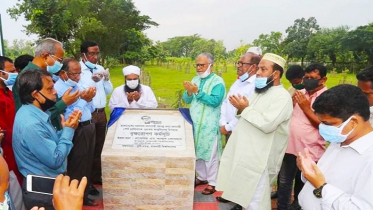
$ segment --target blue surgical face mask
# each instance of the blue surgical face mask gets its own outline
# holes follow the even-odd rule
[[[209,64],[209,65],[205,72],[201,73],[197,73],[198,76],[203,79],[207,77],[211,72],[210,71],[211,64]]]
[[[0,71],[7,74],[8,74],[8,79],[4,80],[6,79],[0,77],[0,80],[1,78],[4,82],[6,86],[10,86],[14,84],[18,75],[18,73],[11,73],[1,70]]]
[[[249,71],[251,72],[245,72],[243,75],[239,76],[240,81],[243,82],[249,78],[249,76],[253,70]]]
[[[265,87],[271,82],[274,80],[272,78],[272,80],[268,82],[268,78],[272,76],[274,73],[274,72],[268,77],[256,77],[255,80],[255,87],[259,89],[261,89]]]
[[[91,69],[96,69],[96,64],[91,63],[87,58],[85,53],[84,52],[85,60],[87,61],[84,62],[87,67]]]
[[[64,80],[65,84],[66,84],[71,87],[74,87],[78,85],[78,83],[72,80],[68,77],[66,71],[65,74],[68,79],[65,81]]]
[[[53,59],[53,58],[51,54],[50,56],[52,59],[53,60],[55,61],[53,65],[51,66],[50,67],[47,62],[47,66],[47,71],[53,74],[56,73],[61,70],[62,66],[62,64],[57,60]]]
[[[353,132],[355,128],[353,128],[350,132],[346,134],[342,134],[342,132],[344,128],[352,118],[352,116],[349,118],[339,126],[337,127],[320,123],[319,126],[319,132],[322,137],[327,141],[333,143],[341,143],[345,141],[349,135]]]

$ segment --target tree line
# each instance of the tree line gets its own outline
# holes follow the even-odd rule
[[[286,29],[285,34],[275,31],[268,34],[261,34],[258,38],[247,44],[242,40],[239,47],[231,51],[227,51],[222,40],[206,39],[197,34],[186,36],[173,37],[163,42],[150,40],[143,31],[158,24],[146,15],[140,15],[140,11],[136,9],[132,0],[25,0],[7,11],[15,19],[22,15],[31,23],[26,26],[26,34],[37,34],[40,38],[51,37],[63,42],[68,55],[79,57],[80,51],[79,47],[81,42],[88,39],[98,41],[102,54],[102,62],[113,65],[121,63],[142,63],[149,61],[159,64],[163,62],[176,61],[186,62],[191,61],[201,52],[211,52],[220,63],[233,62],[251,46],[261,46],[263,53],[270,52],[285,56],[289,62],[298,62],[303,65],[307,62],[318,62],[327,63],[332,68],[337,68],[339,63],[361,66],[373,65],[373,23],[351,29],[347,26],[340,26],[333,28],[321,28],[314,17],[296,19],[293,24]],[[19,41],[14,47],[19,48],[23,45],[27,48],[30,43]],[[23,51],[10,48],[6,42],[6,51]]]

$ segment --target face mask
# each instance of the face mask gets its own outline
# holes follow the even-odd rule
[[[45,100],[44,104],[42,104],[36,99],[39,103],[42,110],[45,111],[51,108],[55,105],[56,101],[51,100],[45,96],[40,92],[39,92],[45,99]]]
[[[72,80],[68,77],[66,72],[65,71],[66,77],[69,79],[63,82],[66,82],[64,83],[71,87],[74,87],[78,85],[78,83]]]
[[[249,76],[253,70],[249,71],[251,72],[247,72],[240,76],[239,77],[240,81],[243,82],[249,78]]]
[[[128,80],[127,79],[126,84],[129,88],[134,89],[137,87],[138,87],[139,83],[139,80],[137,79],[135,80]]]
[[[292,85],[293,87],[294,88],[298,90],[304,89],[304,84],[301,83],[301,84]]]
[[[201,73],[197,72],[198,76],[202,79],[206,78],[210,73],[210,69],[211,65],[210,63],[209,65],[205,72]]]
[[[324,123],[320,123],[319,128],[319,132],[322,137],[327,141],[333,143],[341,143],[345,141],[349,135],[353,132],[355,128],[350,131],[350,132],[346,134],[342,134],[343,129],[352,118],[352,116],[349,118],[339,126],[338,127],[322,124]]]
[[[274,80],[272,78],[272,80],[268,82],[268,80],[274,73],[274,72],[268,77],[256,77],[255,80],[255,87],[259,89],[261,89],[265,87],[271,82]]]
[[[91,63],[87,58],[85,53],[84,52],[85,60],[86,58],[85,64],[88,68],[92,69],[96,69],[96,64]]]
[[[10,201],[10,197],[7,190],[6,192],[5,190],[4,196],[5,198],[3,202],[1,203],[0,204],[0,210],[7,210],[11,209],[8,207],[10,207],[9,205]]]
[[[61,69],[63,65],[57,60],[53,59],[54,58],[50,55],[51,59],[55,61],[53,65],[51,66],[48,65],[48,63],[46,63],[47,65],[47,70],[48,72],[53,74],[56,73],[61,70]]]
[[[308,92],[313,90],[320,86],[319,84],[318,84],[321,79],[313,79],[305,78],[304,77],[303,82],[305,88]]]
[[[14,84],[18,75],[18,73],[9,73],[2,70],[0,70],[2,72],[8,74],[8,78],[6,81],[4,78],[0,77],[0,79],[2,79],[4,81],[5,85],[10,86]]]

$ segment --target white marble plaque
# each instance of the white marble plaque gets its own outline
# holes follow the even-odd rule
[[[186,150],[185,137],[184,119],[182,116],[168,115],[157,115],[153,114],[149,115],[145,114],[128,114],[124,113],[118,120],[113,142],[112,147],[114,149],[137,149],[176,150]]]

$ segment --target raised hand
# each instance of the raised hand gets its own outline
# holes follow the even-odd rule
[[[302,171],[304,178],[306,178],[315,188],[319,188],[321,186],[325,183],[325,178],[315,162],[312,160],[311,155],[308,149],[306,148],[305,148],[302,155],[302,152],[299,152],[297,158],[297,164],[298,168]]]
[[[96,94],[96,88],[94,87],[89,87],[88,89],[82,92],[80,97],[82,98],[80,99],[86,100],[84,101],[90,102],[92,99]]]
[[[198,93],[198,86],[196,84],[192,84],[192,83],[188,81],[184,81],[183,84],[184,87],[187,91],[189,96],[194,93]]]
[[[61,100],[65,102],[64,103],[68,106],[72,104],[79,98],[81,93],[79,92],[81,91],[77,91],[73,93],[71,93],[72,89],[72,87],[70,87],[63,95],[61,99],[63,99]]]
[[[69,117],[66,121],[62,115],[61,116],[61,123],[63,127],[70,127],[74,129],[76,129],[78,127],[80,118],[81,118],[82,114],[83,113],[79,110],[75,110]]]
[[[229,97],[229,101],[234,107],[238,109],[238,113],[241,113],[245,108],[249,106],[249,102],[247,98],[245,96],[241,96],[240,94],[236,95],[233,95]]]

